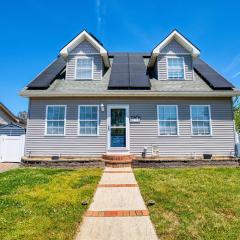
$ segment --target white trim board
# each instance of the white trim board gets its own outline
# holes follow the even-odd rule
[[[117,152],[121,154],[122,153],[128,153],[128,152],[130,149],[130,133],[129,114],[129,105],[127,104],[107,104],[107,153],[112,152],[116,153]],[[110,133],[111,127],[111,112],[110,112],[112,108],[126,109],[126,147],[112,147],[110,146],[111,142],[111,131]]]

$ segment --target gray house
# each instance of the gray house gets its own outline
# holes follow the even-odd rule
[[[144,150],[149,156],[201,156],[206,153],[221,157],[233,156],[235,144],[232,97],[240,94],[238,90],[200,58],[200,50],[175,29],[171,34],[159,43],[150,53],[140,52],[108,52],[94,36],[84,30],[61,50],[58,57],[30,83],[22,90],[21,95],[29,98],[29,110],[26,140],[26,155],[42,157],[58,155],[64,156],[91,157],[106,155],[131,155],[140,156]]]

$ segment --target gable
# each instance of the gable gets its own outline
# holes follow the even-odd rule
[[[84,42],[83,47],[87,47],[85,51],[93,51],[96,53],[95,51],[98,50],[98,53],[102,56],[104,64],[107,67],[111,66],[110,65],[107,51],[99,41],[94,37],[86,31],[84,30],[79,34],[64,47],[61,49],[60,54],[65,60],[73,50],[78,51],[79,47],[79,46],[81,43],[86,41],[91,42],[91,47],[85,43]],[[94,50],[92,49],[93,45],[95,49]]]
[[[19,122],[18,118],[5,106],[1,103],[0,104],[0,125],[5,124],[12,122]]]
[[[0,125],[5,124],[6,124],[12,121],[14,119],[12,119],[4,112],[0,109]]]
[[[155,47],[152,51],[148,66],[149,67],[153,67],[155,63],[157,57],[161,54],[162,54],[162,50],[169,51],[169,47],[165,48],[170,44],[172,44],[177,48],[175,49],[179,51],[181,50],[185,51],[185,49],[191,54],[194,59],[199,56],[200,52],[198,48],[194,46],[191,42],[176,30],[175,30],[170,34]],[[175,42],[172,41],[176,40],[175,41]],[[181,48],[179,46],[180,44]],[[175,43],[177,42],[178,44]]]
[[[0,135],[16,136],[24,135],[25,133],[25,129],[22,127],[18,125],[11,123],[9,124],[8,124],[4,126],[0,127]]]
[[[71,54],[90,54],[94,53],[99,54],[99,51],[90,43],[86,40],[84,40],[84,41],[78,44],[70,53]]]
[[[170,42],[170,43],[165,46],[161,51],[162,54],[190,54],[190,52],[174,39]]]

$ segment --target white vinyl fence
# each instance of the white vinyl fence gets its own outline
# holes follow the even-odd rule
[[[21,158],[24,154],[25,136],[26,135],[16,136],[12,136],[0,135],[0,162],[20,162],[21,160]]]
[[[236,132],[235,131],[235,136],[236,144],[239,144],[240,142],[240,133]]]

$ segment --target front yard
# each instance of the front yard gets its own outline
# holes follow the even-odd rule
[[[240,169],[222,168],[199,168],[195,169],[139,169],[135,170],[135,175],[140,187],[140,189],[146,203],[151,199],[155,201],[155,205],[149,207],[151,218],[155,226],[158,236],[162,239],[214,239],[226,239],[231,240],[236,239],[240,239]]]
[[[72,239],[85,211],[89,207],[81,205],[82,201],[86,201],[90,202],[100,178],[102,171],[101,169],[62,170],[60,169],[31,169],[21,169],[13,170],[0,174],[0,240],[7,240],[19,239],[30,240],[34,239],[39,240],[47,239],[61,240]]]

